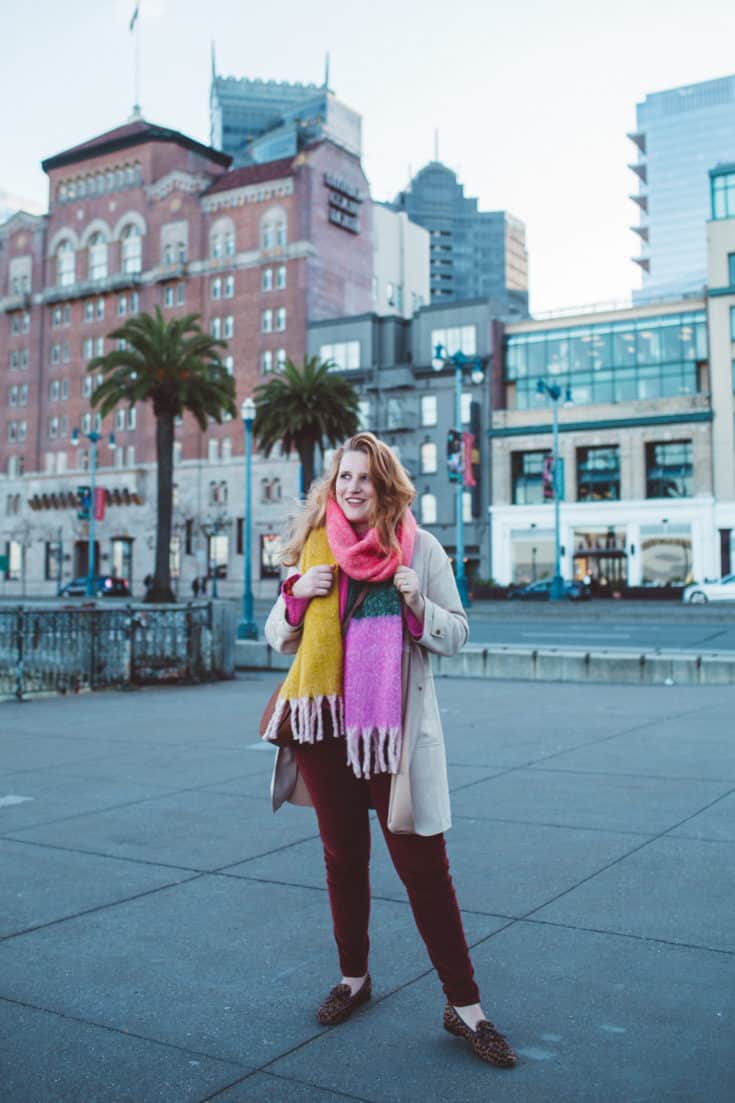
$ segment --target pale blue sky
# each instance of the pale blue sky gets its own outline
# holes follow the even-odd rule
[[[468,195],[478,196],[483,210],[507,208],[526,221],[531,265],[532,307],[541,310],[625,297],[638,280],[631,260],[638,239],[627,229],[635,220],[634,175],[625,167],[636,151],[624,135],[635,126],[635,103],[647,93],[735,72],[735,5],[726,0],[623,0],[603,4],[582,0],[521,0],[504,6],[475,0],[419,3],[281,0],[276,4],[221,0],[141,0],[143,43],[142,104],[145,117],[207,141],[211,39],[216,43],[218,72],[231,75],[322,82],[325,51],[331,51],[331,87],[363,116],[364,162],[375,198],[391,198],[432,155],[434,127],[440,130],[440,157],[459,173]],[[0,187],[43,204],[47,199],[40,159],[126,121],[133,101],[133,36],[127,31],[135,0],[29,0],[6,9],[3,18],[4,57],[0,81],[3,129]]]

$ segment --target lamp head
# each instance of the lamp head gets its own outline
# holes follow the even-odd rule
[[[71,435],[71,441],[72,445],[77,446],[79,442],[80,437],[78,428],[74,428]]]
[[[438,372],[444,369],[445,363],[445,350],[443,345],[440,343],[434,347],[434,355],[432,361],[432,369]]]
[[[536,392],[541,395],[546,394],[546,385],[543,380],[539,379],[538,378],[536,386]]]
[[[241,404],[240,411],[242,420],[247,424],[251,424],[255,417],[256,408],[255,403],[252,398],[248,397]]]

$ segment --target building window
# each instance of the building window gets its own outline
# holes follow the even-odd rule
[[[282,348],[277,348],[276,353],[275,362],[276,372],[281,373],[284,369],[287,358],[286,350]]]
[[[280,265],[276,271],[276,287],[279,291],[285,289],[287,285],[287,270],[285,265]]]
[[[173,285],[169,285],[164,288],[164,307],[170,307],[174,305],[174,289]]]
[[[25,442],[27,434],[27,423],[24,419],[23,421],[18,422],[17,438],[19,443]]]
[[[711,180],[712,218],[715,220],[735,217],[735,172],[724,172],[713,176]]]
[[[360,367],[360,341],[349,341],[330,344],[320,346],[320,359],[324,362],[331,362],[333,369],[342,371],[355,370]]]
[[[98,298],[96,302],[96,316],[98,320],[103,319],[105,314],[105,302],[104,298]]]
[[[729,253],[727,258],[728,264],[728,285],[731,289],[735,287],[735,253]]]
[[[212,300],[218,300],[221,298],[222,282],[220,276],[211,280],[210,296]]]
[[[213,338],[217,339],[221,339],[222,335],[222,321],[220,317],[211,318],[210,325],[210,333]]]
[[[126,450],[126,466],[131,467],[135,466],[136,459],[135,446],[133,445],[129,445]]]
[[[271,332],[273,328],[273,313],[271,309],[262,310],[261,321],[261,331],[265,333]]]
[[[442,346],[444,356],[451,356],[460,351],[469,356],[476,356],[476,326],[471,325],[452,327],[432,330],[431,341],[433,358],[437,344]]]
[[[183,283],[178,283],[176,290],[176,297],[177,305],[183,305],[185,302],[185,295],[186,285]]]
[[[230,299],[234,298],[235,277],[231,274],[225,277],[224,282],[224,297]]]
[[[136,290],[130,294],[130,314],[137,314],[139,311],[139,294]]]
[[[123,431],[125,428],[125,409],[119,407],[115,412],[115,427],[116,431]]]
[[[437,398],[435,395],[422,395],[420,404],[421,416],[421,425],[425,427],[437,426],[438,413]]]
[[[435,442],[423,442],[420,448],[420,470],[422,474],[432,474],[437,472],[437,446]]]
[[[544,500],[544,480],[545,468],[548,468],[548,459],[549,453],[545,451],[535,451],[533,452],[512,452],[511,458],[512,502],[517,505],[541,504]]]
[[[90,280],[97,280],[106,278],[108,274],[108,246],[106,241],[101,233],[97,232],[90,239],[88,254],[88,275]]]
[[[420,500],[420,515],[421,523],[425,525],[437,524],[437,500],[435,495],[428,492],[421,495]]]
[[[225,235],[224,247],[225,245],[225,254],[227,257],[231,257],[235,255],[235,238],[233,233],[230,232]]]
[[[127,296],[123,295],[123,296],[118,297],[117,304],[117,313],[118,317],[123,317],[127,314],[128,304]]]
[[[227,572],[229,556],[229,534],[220,532],[208,536],[208,550],[209,578],[215,575],[219,579],[227,578]]]
[[[135,407],[130,407],[127,412],[127,430],[135,430],[137,423],[137,412]]]
[[[57,343],[51,346],[50,353],[50,361],[52,365],[59,364],[61,359],[61,345]]]
[[[358,423],[360,431],[365,431],[370,428],[371,418],[371,404],[369,399],[360,399],[358,402]]]
[[[690,440],[672,442],[646,444],[646,498],[680,498],[691,497],[693,492],[693,476],[692,443]]]
[[[122,272],[129,274],[139,273],[142,268],[142,238],[138,226],[130,225],[125,228],[122,237]]]
[[[286,307],[278,307],[276,310],[276,331],[285,331],[286,327]]]
[[[58,435],[58,417],[54,416],[49,419],[48,424],[48,435],[49,439],[56,439]]]
[[[263,292],[271,291],[273,287],[273,272],[272,268],[266,268],[262,270],[261,284],[261,288]]]
[[[74,283],[75,273],[75,252],[71,241],[65,240],[59,246],[56,256],[56,280],[57,286],[69,286]]]
[[[17,385],[14,385],[9,388],[8,397],[8,405],[12,407],[17,406],[18,402],[18,389]]]
[[[261,374],[270,374],[273,370],[273,354],[272,350],[263,350],[261,353]]]
[[[577,499],[581,501],[620,500],[620,461],[619,446],[604,446],[602,447],[578,448],[576,453],[577,469]]]
[[[230,315],[224,317],[223,332],[223,337],[230,340],[234,335],[234,316]]]
[[[219,446],[217,440],[208,440],[208,459],[210,463],[216,463],[219,459]]]
[[[51,402],[58,401],[59,397],[60,384],[59,380],[52,380],[49,385],[49,399]]]
[[[67,400],[69,396],[69,380],[65,378],[61,381],[60,396],[62,401]]]

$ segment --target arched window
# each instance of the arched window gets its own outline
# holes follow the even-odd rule
[[[210,242],[210,257],[214,259],[220,258],[223,254],[223,245],[221,235],[212,235]]]
[[[59,244],[56,255],[56,282],[57,286],[68,286],[74,283],[75,279],[75,252],[71,241],[67,239]]]
[[[142,268],[142,238],[138,227],[133,224],[124,228],[122,235],[122,272],[127,273],[139,273]]]
[[[264,215],[261,221],[260,232],[260,238],[261,248],[268,249],[285,246],[287,242],[287,225],[285,211],[280,207],[271,207]]]
[[[89,279],[93,280],[97,280],[106,278],[108,274],[108,248],[107,243],[102,233],[98,232],[93,234],[89,241],[88,272]]]
[[[77,183],[77,196],[82,199],[86,193],[86,179],[81,177]]]
[[[235,240],[233,231],[225,234],[224,247],[225,256],[230,257],[235,255]]]

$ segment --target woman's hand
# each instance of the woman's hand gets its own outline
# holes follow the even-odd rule
[[[425,605],[424,598],[420,590],[418,575],[414,570],[406,566],[400,566],[397,570],[394,577],[394,584],[407,606],[418,620],[423,620],[424,609]]]
[[[293,586],[291,592],[293,597],[304,599],[327,596],[331,590],[334,580],[335,565],[318,565],[311,568],[303,575],[297,581]]]

